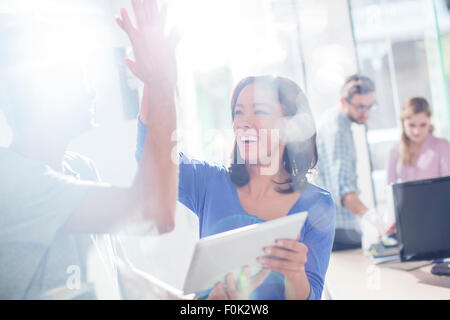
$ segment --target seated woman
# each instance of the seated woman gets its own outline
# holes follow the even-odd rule
[[[266,252],[285,261],[266,258],[260,260],[263,266],[274,271],[250,297],[256,299],[282,299],[286,298],[301,299],[320,299],[332,245],[334,221],[334,206],[329,193],[307,182],[306,175],[316,164],[317,158],[314,127],[310,124],[312,120],[303,91],[292,81],[281,77],[262,76],[245,78],[236,86],[231,99],[231,107],[235,140],[232,164],[227,168],[191,160],[182,154],[179,169],[179,200],[199,217],[200,237],[208,236],[225,231],[307,210],[309,215],[299,240],[287,239],[281,244],[268,248]],[[146,134],[145,117],[140,117],[136,158],[141,159]],[[280,129],[284,140],[279,141],[273,138],[273,134],[262,134]],[[266,162],[261,157],[262,145],[267,146]],[[144,103],[141,115],[146,113]]]
[[[426,99],[419,97],[415,97],[406,101],[401,111],[400,119],[402,123],[402,128],[401,141],[393,147],[390,153],[388,169],[388,183],[402,182],[433,178],[450,175],[450,144],[446,139],[438,138],[433,135],[433,127],[431,124],[431,109]]]
[[[401,110],[400,119],[402,123],[402,128],[401,141],[394,146],[390,153],[388,165],[388,183],[404,182],[425,179],[433,178],[450,175],[450,143],[445,139],[436,137],[432,134],[433,130],[431,123],[431,110],[427,100],[421,97],[414,97],[406,101]],[[395,223],[385,232],[390,235],[396,232]]]
[[[172,165],[176,159],[178,164],[178,199],[199,217],[200,237],[206,236],[308,210],[308,217],[298,239],[280,239],[276,244],[263,249],[269,256],[260,257],[259,261],[265,270],[265,277],[254,286],[254,292],[236,296],[236,287],[232,278],[227,277],[225,286],[221,283],[215,286],[210,296],[223,299],[241,297],[255,299],[320,299],[328,266],[334,234],[334,203],[329,193],[307,182],[307,174],[317,163],[316,136],[314,122],[305,96],[302,91],[293,81],[280,77],[262,76],[245,78],[236,86],[231,99],[231,110],[235,139],[232,159],[230,167],[211,165],[205,162],[195,161],[180,153],[180,159],[153,158],[154,163]],[[163,20],[155,9],[147,13],[151,18],[148,22],[136,12],[138,20],[137,29],[132,24],[124,9],[119,24],[129,36],[135,53],[136,62],[126,62],[132,72],[144,82],[144,96],[139,118],[136,157],[138,161],[152,155],[148,152],[143,154],[145,141],[150,139],[155,150],[167,137],[147,135],[147,128],[176,124],[176,113],[172,105],[155,99],[152,90],[154,74],[167,74],[167,89],[172,92],[176,78],[174,52],[168,40],[162,33],[163,27],[153,27]],[[168,194],[172,194],[172,189],[158,188],[164,181],[155,180],[152,192],[157,192],[163,198]],[[143,57],[155,56],[160,57],[157,64],[148,63]],[[168,175],[167,180],[173,179],[173,175]]]

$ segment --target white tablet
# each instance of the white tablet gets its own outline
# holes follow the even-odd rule
[[[277,219],[240,228],[200,239],[197,243],[193,254],[184,285],[183,290],[185,294],[200,292],[213,288],[218,281],[224,282],[227,274],[232,272],[236,280],[243,266],[248,265],[252,275],[256,274],[261,269],[261,265],[256,261],[257,257],[265,255],[263,248],[267,246],[271,246],[275,245],[275,240],[284,238],[289,239],[298,239],[301,230],[305,222],[307,216],[307,212],[302,212],[285,216]]]

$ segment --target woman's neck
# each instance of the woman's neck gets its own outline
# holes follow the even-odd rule
[[[290,174],[285,170],[280,162],[278,169],[275,173],[271,174],[266,174],[266,172],[270,172],[266,166],[256,165],[246,165],[246,167],[250,177],[249,182],[244,188],[250,197],[255,198],[260,198],[272,195],[277,195],[279,194],[277,190],[278,186],[275,182],[284,182],[290,178]]]

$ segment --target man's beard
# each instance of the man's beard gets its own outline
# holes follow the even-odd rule
[[[365,122],[360,123],[362,122],[360,122],[356,119],[350,114],[347,114],[347,118],[352,122],[358,124],[365,124]]]

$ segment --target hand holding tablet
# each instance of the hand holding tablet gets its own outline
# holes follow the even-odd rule
[[[263,268],[256,258],[266,255],[263,248],[273,247],[277,239],[286,239],[291,240],[298,239],[301,230],[306,220],[307,212],[303,212],[293,214],[273,220],[229,231],[204,238],[198,241],[194,251],[184,285],[183,290],[185,294],[204,291],[213,288],[217,283],[226,281],[226,276],[232,272],[234,280],[240,277],[242,266],[248,266],[250,278],[258,273]],[[278,261],[281,267],[285,261]],[[294,242],[286,241],[290,246]],[[274,261],[265,261],[268,263]]]

